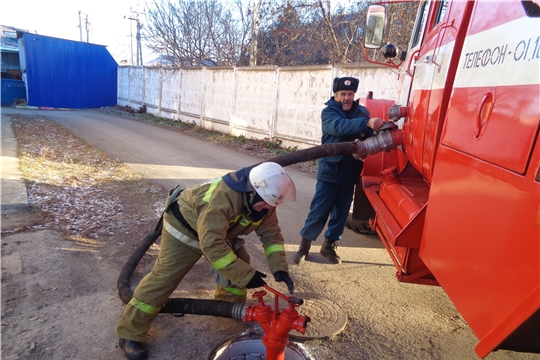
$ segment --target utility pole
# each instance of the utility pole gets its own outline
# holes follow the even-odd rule
[[[88,20],[88,15],[87,13],[85,19],[86,35],[86,42],[89,43],[89,30],[90,32],[89,26],[90,24]]]
[[[137,47],[136,52],[137,62],[137,66],[142,66],[143,64],[142,53],[141,34],[141,30],[143,26],[139,19],[139,13],[132,10],[131,9],[132,14],[135,14],[135,17],[129,17],[128,19],[136,22],[136,33]]]
[[[132,24],[130,21],[130,42],[131,60],[131,64],[132,66],[134,62],[133,51],[133,35],[132,28]]]
[[[81,16],[81,12],[80,10],[78,11],[79,17],[79,27],[78,25],[80,32],[80,42],[82,42],[82,29]]]
[[[257,66],[258,36],[258,31],[259,21],[258,23],[259,15],[260,4],[259,0],[254,0],[253,5],[252,31],[251,42],[250,57],[249,66]]]
[[[88,14],[85,13],[80,10],[78,11],[79,17],[79,27],[78,25],[80,32],[80,42],[83,42],[82,33],[82,26],[83,28],[81,21],[81,14],[84,14],[85,16],[85,20],[86,40],[87,44],[89,41],[89,36],[90,26],[89,28],[90,23],[88,19]]]
[[[137,18],[137,30],[136,34],[137,46],[137,65],[138,65],[142,66],[143,64],[142,54],[141,35],[140,31],[142,27],[142,25]]]

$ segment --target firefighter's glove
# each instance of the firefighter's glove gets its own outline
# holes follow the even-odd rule
[[[281,271],[276,271],[274,274],[275,280],[278,282],[285,282],[288,288],[290,294],[293,294],[294,289],[294,285],[292,280],[289,275],[288,272],[280,270]]]
[[[267,277],[268,276],[258,271],[256,271],[254,275],[251,279],[246,286],[246,288],[252,289],[253,288],[258,288],[263,286],[267,283],[262,279]]]

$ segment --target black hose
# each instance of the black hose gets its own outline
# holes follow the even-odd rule
[[[186,314],[207,315],[236,319],[237,320],[241,320],[245,314],[246,305],[241,303],[234,303],[218,300],[199,299],[181,298],[169,298],[161,309],[160,313]]]
[[[289,153],[249,166],[254,167],[264,162],[273,162],[277,163],[283,167],[324,157],[341,155],[354,154],[357,150],[357,146],[351,142],[344,142],[340,143],[335,143],[325,144],[310,148]]]
[[[156,226],[153,232],[148,234],[143,241],[135,250],[128,259],[121,271],[117,280],[117,288],[121,299],[126,304],[130,301],[133,295],[133,292],[130,287],[130,281],[133,274],[140,261],[150,247],[161,235],[163,221],[163,217],[161,217]]]
[[[207,300],[184,298],[169,298],[161,309],[160,313],[210,315],[241,320],[243,316],[246,306],[243,304],[233,303],[216,300]],[[351,154],[356,153],[357,147],[354,143],[333,143],[318,146],[286,154],[252,165],[251,168],[265,162],[275,162],[284,167],[298,163],[317,159],[322,157]],[[129,303],[133,295],[130,285],[131,278],[139,262],[153,243],[160,237],[163,225],[163,218],[161,217],[153,232],[147,235],[141,244],[137,247],[124,266],[121,271],[117,281],[117,287],[120,297],[125,304]]]

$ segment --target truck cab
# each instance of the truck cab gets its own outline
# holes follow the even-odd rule
[[[396,268],[398,281],[441,286],[479,339],[476,351],[481,358],[498,349],[540,353],[540,86],[540,8],[537,2],[516,0],[501,2],[475,1],[426,1],[419,1],[416,21],[408,48],[397,63],[392,53],[385,64],[399,69],[396,84],[399,90],[396,99],[361,99],[373,115],[397,123],[403,141],[392,150],[366,158],[361,185],[356,192],[353,217],[369,216],[370,226],[378,233]],[[385,5],[372,5],[368,12],[365,48],[370,49],[382,48],[386,21]]]

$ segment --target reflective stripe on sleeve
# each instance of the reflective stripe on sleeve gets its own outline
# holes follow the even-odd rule
[[[249,226],[252,222],[249,220],[242,214],[240,218],[239,222],[241,226],[245,227]]]
[[[159,312],[160,308],[149,305],[140,301],[135,298],[132,298],[129,303],[132,306],[148,314],[155,314]]]
[[[227,266],[237,259],[237,258],[236,254],[232,251],[230,251],[227,255],[220,259],[212,263],[212,265],[217,269],[215,270],[219,270]]]
[[[273,253],[276,252],[285,252],[285,250],[284,245],[280,244],[274,244],[265,249],[265,254],[267,258]]]
[[[230,287],[226,287],[225,290],[236,295],[241,296],[247,294],[247,290],[245,289],[234,288]]]
[[[210,187],[205,194],[202,201],[209,202],[214,190],[215,190],[216,187],[221,180],[221,178],[220,178],[218,179],[217,179],[213,182],[210,185]]]

